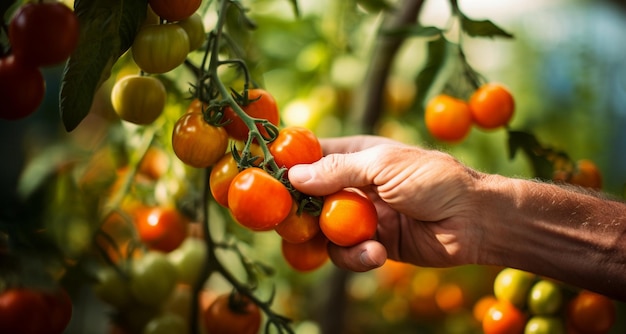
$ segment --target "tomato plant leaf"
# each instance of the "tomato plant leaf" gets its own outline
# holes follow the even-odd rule
[[[356,2],[367,11],[373,13],[377,13],[381,11],[384,11],[393,9],[393,7],[388,1],[384,0],[357,0]]]
[[[423,110],[424,101],[440,70],[443,66],[447,57],[447,50],[449,42],[442,36],[441,37],[433,40],[428,43],[428,53],[426,63],[418,74],[416,80],[416,84],[418,88],[415,102],[417,105],[417,110]]]
[[[112,67],[122,54],[129,49],[140,26],[145,17],[147,9],[147,0],[75,0],[75,11],[81,28],[78,46],[67,62],[64,70],[60,94],[60,112],[63,123],[68,133],[76,128],[89,112],[95,92],[109,76]]]
[[[513,38],[514,36],[496,25],[492,21],[488,20],[475,20],[471,19],[464,15],[460,16],[461,22],[461,26],[463,30],[469,35],[473,37],[492,37]]]
[[[388,29],[381,31],[381,35],[382,34],[390,36],[409,37],[434,37],[438,35],[442,34],[442,29],[433,26],[411,25],[409,26],[400,27],[393,29]]]
[[[520,149],[529,158],[534,175],[534,177],[544,180],[551,180],[554,170],[553,164],[550,159],[556,154],[561,154],[550,149],[544,148],[535,136],[527,132],[521,131],[509,131],[508,134],[509,159],[513,159],[516,155],[516,154]]]

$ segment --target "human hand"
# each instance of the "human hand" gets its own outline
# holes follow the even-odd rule
[[[313,164],[293,166],[288,172],[289,180],[296,189],[311,195],[324,196],[349,187],[359,188],[367,194],[376,206],[379,222],[375,240],[369,240],[351,247],[329,246],[329,253],[335,265],[355,271],[366,271],[382,265],[387,258],[425,266],[437,267],[476,263],[483,233],[480,216],[479,203],[481,196],[476,196],[483,175],[466,167],[448,154],[406,145],[385,138],[372,136],[357,136],[320,140],[326,157]]]

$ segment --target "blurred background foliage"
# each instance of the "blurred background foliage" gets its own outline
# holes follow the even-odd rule
[[[401,141],[446,150],[467,164],[482,171],[518,177],[533,177],[527,158],[520,153],[510,160],[505,129],[486,132],[475,128],[464,142],[452,145],[435,141],[424,129],[421,104],[415,102],[418,95],[431,96],[442,89],[445,80],[455,81],[454,66],[445,70],[428,92],[416,85],[416,77],[427,61],[429,37],[410,36],[399,46],[382,92],[383,102],[375,124],[361,124],[368,74],[370,70],[384,13],[371,5],[380,1],[297,0],[300,16],[296,17],[291,2],[282,0],[243,0],[258,28],[251,31],[239,28],[242,23],[237,14],[229,17],[227,29],[240,48],[256,83],[271,92],[277,100],[285,125],[303,125],[315,131],[319,138],[369,132],[391,137]],[[488,19],[515,36],[511,39],[462,37],[461,41],[468,62],[489,81],[502,82],[510,88],[517,103],[511,128],[533,132],[543,144],[566,152],[574,159],[588,158],[596,162],[602,171],[605,192],[622,197],[626,182],[626,10],[623,1],[560,0],[458,0],[463,13],[475,19]],[[390,263],[380,270],[361,274],[348,274],[328,265],[314,273],[300,274],[286,267],[280,256],[280,248],[274,235],[237,233],[250,244],[256,257],[276,268],[277,311],[295,319],[294,328],[301,333],[329,332],[356,333],[404,332],[465,333],[477,330],[471,316],[471,303],[490,291],[495,269],[471,266],[447,269],[416,268]],[[0,148],[5,158],[0,167],[0,201],[3,225],[28,221],[28,217],[60,221],[74,244],[84,242],[93,231],[68,217],[90,220],[89,213],[75,214],[91,205],[78,193],[66,193],[61,186],[50,203],[47,196],[24,203],[17,197],[18,187],[39,184],[53,169],[57,171],[76,161],[89,161],[105,141],[124,140],[129,151],[142,141],[132,134],[119,134],[129,129],[114,116],[108,98],[114,79],[127,71],[136,71],[126,56],[115,67],[111,78],[96,95],[90,116],[73,132],[65,133],[58,112],[59,84],[63,66],[46,69],[47,93],[40,110],[28,118],[17,122],[0,121]],[[177,115],[186,110],[191,73],[183,67],[164,75],[170,94],[166,114]],[[81,332],[86,326],[106,328],[106,313],[86,289],[76,298],[83,303],[67,332]],[[419,19],[423,26],[445,27],[450,17],[449,0],[425,0]],[[454,305],[454,297],[446,297],[444,287],[460,286],[465,299]],[[207,31],[215,24],[215,14],[206,0],[203,9]],[[224,69],[223,77],[236,89],[241,86],[240,78]],[[167,150],[171,123],[155,139]],[[190,61],[200,62],[202,52],[191,53]],[[176,170],[173,175],[194,177]],[[28,164],[39,158],[36,168]],[[435,300],[436,290],[443,296]],[[211,282],[222,289],[223,283]],[[390,0],[388,6],[400,4]]]

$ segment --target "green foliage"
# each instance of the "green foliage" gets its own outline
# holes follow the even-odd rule
[[[115,63],[130,47],[147,11],[147,0],[117,0],[113,1],[103,0],[76,0],[75,5],[75,12],[79,20],[81,28],[78,47],[67,62],[63,77],[60,95],[60,112],[63,123],[67,131],[73,131],[86,116],[89,112],[96,91],[109,76],[111,69]]]

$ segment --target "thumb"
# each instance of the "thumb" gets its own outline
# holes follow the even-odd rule
[[[371,170],[372,154],[367,154],[367,150],[355,153],[345,154],[331,154],[324,157],[318,161],[312,164],[306,164],[296,165],[290,168],[288,172],[288,179],[295,188],[304,193],[315,196],[322,196],[334,193],[344,188],[351,187],[360,187],[372,184],[372,179],[367,170]]]

